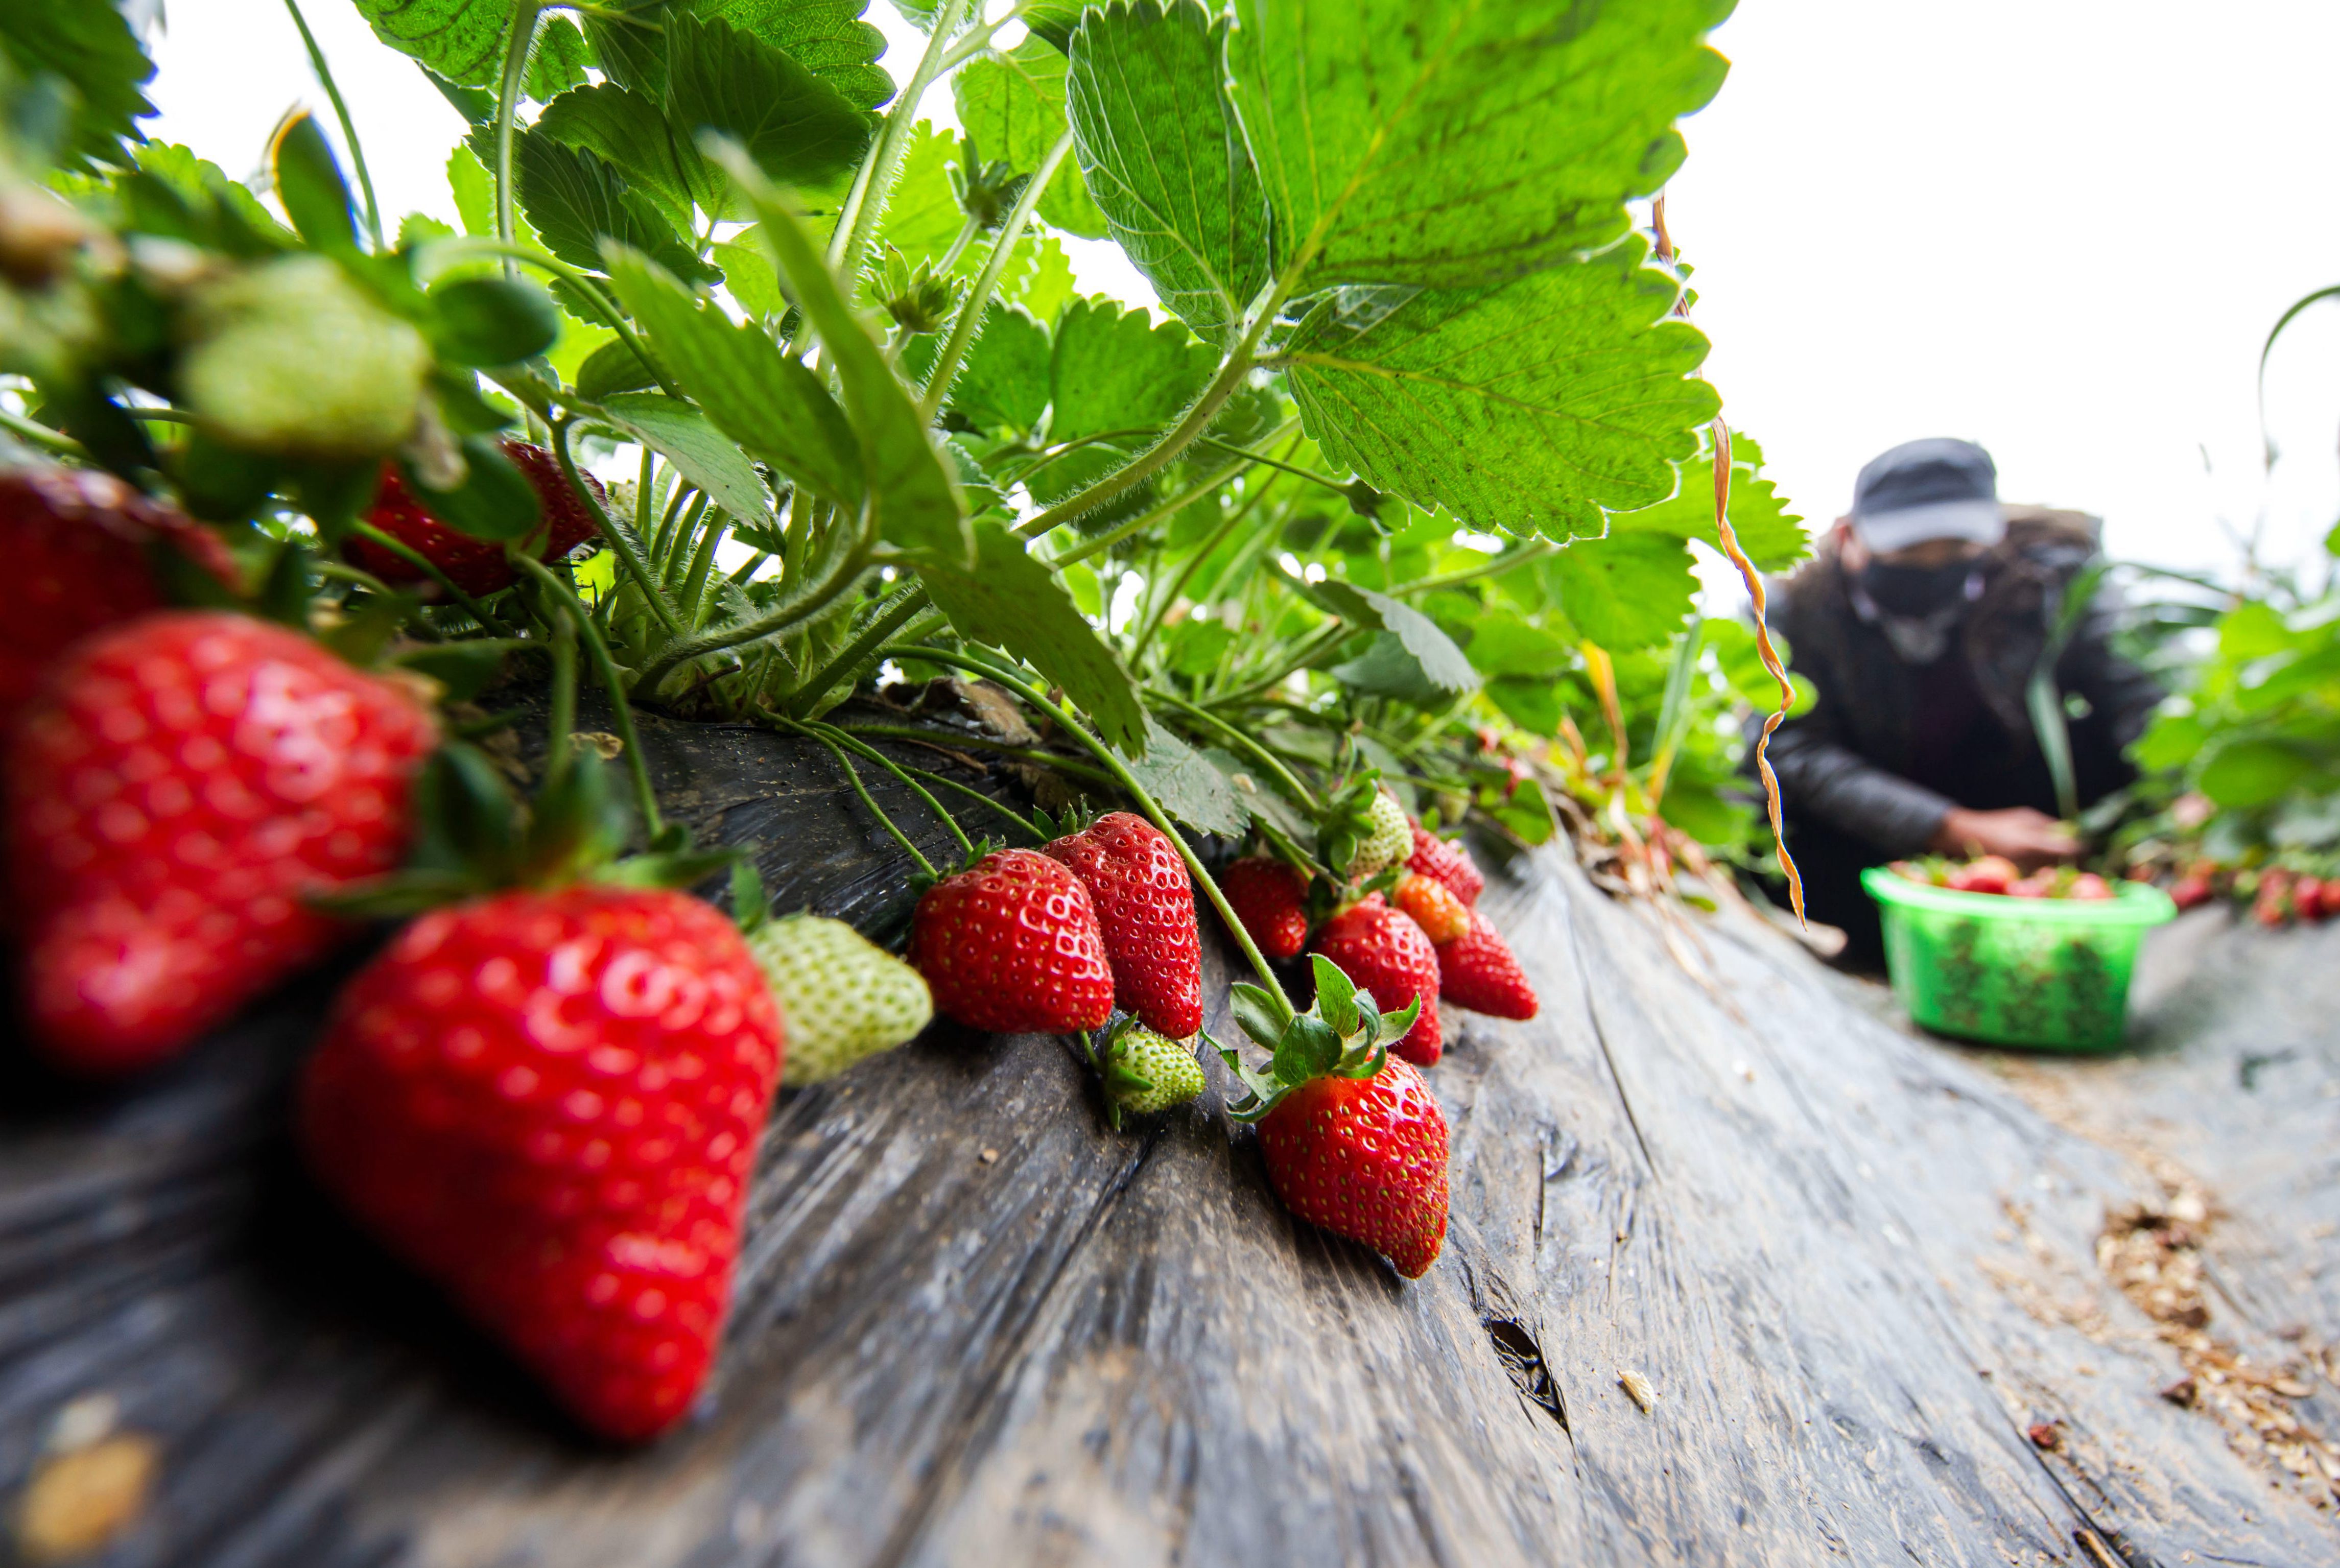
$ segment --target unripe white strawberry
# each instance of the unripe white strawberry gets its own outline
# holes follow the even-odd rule
[[[916,969],[867,940],[846,922],[811,916],[793,916],[768,921],[749,935],[747,941],[782,1009],[788,1044],[782,1082],[790,1087],[819,1082],[875,1054],[908,1042],[930,1022],[934,1008],[927,984]]]
[[[1377,792],[1369,809],[1370,831],[1360,845],[1346,871],[1350,880],[1360,882],[1369,879],[1392,864],[1405,858],[1413,849],[1412,825],[1403,807],[1389,792]]]
[[[231,445],[288,456],[349,460],[387,456],[411,434],[431,352],[415,327],[385,310],[327,258],[301,253],[245,268],[203,288],[190,303],[185,323],[191,342],[179,365],[183,398],[215,435]]]

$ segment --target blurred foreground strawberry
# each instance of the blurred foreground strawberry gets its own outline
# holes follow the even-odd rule
[[[1396,1054],[1422,1067],[1435,1066],[1443,1050],[1443,1033],[1437,1007],[1442,981],[1437,952],[1419,926],[1376,894],[1328,919],[1317,932],[1311,950],[1329,959],[1354,986],[1370,992],[1380,1009],[1392,1013],[1419,1000],[1422,1011],[1409,1031],[1391,1047]]]
[[[463,591],[481,597],[511,585],[516,576],[501,543],[471,538],[441,521],[412,494],[394,467],[386,465],[373,502],[363,521],[426,558]],[[539,559],[556,561],[598,533],[592,515],[570,485],[553,453],[540,446],[506,438],[500,444],[504,454],[520,470],[538,496],[547,533]],[[424,581],[428,575],[401,555],[361,535],[351,539],[347,547],[353,561],[389,583]],[[607,500],[600,481],[580,469],[580,475],[599,501]]]
[[[925,978],[941,1012],[972,1027],[996,1033],[1063,1033],[1102,1027],[1114,1010],[1115,980],[1092,900],[1084,883],[1068,868],[1036,850],[1011,849],[993,852],[974,868],[939,880],[923,895],[915,914],[908,959]]]
[[[173,554],[224,584],[233,581],[233,564],[220,538],[168,506],[149,500],[108,473],[45,466],[0,469],[0,561],[5,561],[10,582],[9,614],[0,620],[0,725],[5,725],[30,696],[42,672],[81,637],[165,606],[156,572],[158,555]]]
[[[1364,1243],[1387,1257],[1407,1279],[1424,1275],[1441,1251],[1449,1206],[1448,1133],[1442,1109],[1422,1075],[1410,1064],[1388,1055],[1387,1039],[1413,1025],[1412,1007],[1391,1017],[1375,1012],[1336,968],[1320,956],[1314,961],[1317,997],[1308,1012],[1279,1024],[1265,992],[1244,984],[1234,987],[1235,1017],[1252,1039],[1274,1054],[1266,1072],[1250,1067],[1236,1050],[1222,1047],[1222,1057],[1247,1092],[1228,1109],[1235,1119],[1257,1124],[1263,1159],[1276,1194],[1295,1216],[1325,1230]]]
[[[728,1310],[753,1156],[781,1070],[784,1037],[778,1009],[746,940],[727,916],[669,885],[697,880],[725,860],[678,845],[611,865],[626,827],[595,757],[554,737],[554,767],[523,826],[491,763],[464,746],[442,749],[424,779],[419,849],[409,868],[350,897],[351,906],[388,910],[434,902],[345,987],[299,1088],[299,1136],[317,1176],[382,1241],[442,1286],[472,1318],[515,1351],[586,1426],[619,1441],[648,1440],[688,1413],[709,1370]]]
[[[134,1070],[166,1057],[320,955],[351,928],[304,900],[392,868],[409,844],[411,783],[437,737],[431,713],[406,689],[352,668],[304,635],[237,612],[172,611],[148,615],[84,641],[55,668],[22,714],[8,756],[7,850],[22,926],[25,990],[34,1039],[58,1064],[88,1073]]]
[[[1042,851],[1072,869],[1088,889],[1115,980],[1116,1005],[1171,1040],[1191,1037],[1203,1022],[1198,930],[1192,884],[1177,849],[1154,825],[1130,812],[1106,813],[1086,830],[1055,839]]]

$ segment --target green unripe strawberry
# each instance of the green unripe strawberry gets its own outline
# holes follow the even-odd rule
[[[358,460],[389,455],[411,435],[431,352],[416,328],[386,311],[327,258],[302,253],[245,268],[203,288],[188,306],[190,345],[178,366],[182,392],[210,430],[227,444],[292,457]]]
[[[1106,1093],[1113,1109],[1116,1127],[1122,1114],[1146,1114],[1165,1110],[1195,1098],[1206,1086],[1203,1068],[1190,1046],[1177,1042],[1132,1022],[1118,1029],[1107,1043],[1104,1066]]]
[[[917,970],[874,945],[844,921],[808,916],[795,916],[768,921],[748,936],[748,943],[782,1008],[788,1041],[782,1083],[792,1087],[821,1082],[870,1056],[908,1042],[932,1019],[933,1007],[927,986]]]
[[[1369,809],[1367,833],[1347,869],[1348,878],[1355,883],[1367,880],[1392,864],[1405,858],[1413,849],[1412,825],[1402,805],[1387,792],[1377,792]]]

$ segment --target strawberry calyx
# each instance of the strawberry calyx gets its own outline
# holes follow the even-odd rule
[[[1406,1037],[1423,1005],[1418,997],[1398,1014],[1382,1014],[1369,992],[1360,990],[1329,958],[1311,954],[1317,991],[1310,1007],[1280,1025],[1270,997],[1262,988],[1239,982],[1232,987],[1233,1012],[1239,1026],[1253,1042],[1273,1053],[1265,1071],[1245,1062],[1240,1051],[1204,1035],[1246,1092],[1227,1109],[1238,1122],[1255,1123],[1267,1116],[1292,1090],[1323,1077],[1370,1078],[1383,1070],[1391,1044]]]
[[[511,888],[550,889],[584,882],[644,888],[686,888],[738,863],[741,849],[697,849],[679,823],[666,827],[641,853],[620,856],[633,823],[630,809],[610,787],[607,767],[591,749],[576,748],[565,765],[553,768],[531,801],[517,799],[495,763],[475,746],[449,740],[435,752],[415,785],[416,843],[404,868],[318,901],[335,913],[360,918],[405,918],[439,906]]]
[[[1135,1016],[1125,1014],[1116,1018],[1101,1043],[1082,1038],[1102,1083],[1108,1123],[1115,1132],[1122,1131],[1125,1111],[1148,1108],[1165,1085],[1139,1067],[1149,1048],[1157,1050],[1165,1046],[1191,1049],[1145,1028]],[[1171,1094],[1192,1098],[1182,1087],[1173,1089]]]

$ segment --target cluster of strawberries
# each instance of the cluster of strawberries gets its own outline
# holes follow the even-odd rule
[[[1890,868],[1906,879],[1958,891],[2033,899],[2111,900],[2117,897],[2114,888],[2102,876],[2067,866],[2044,866],[2026,875],[2012,860],[1998,855],[1985,855],[1968,861],[1955,861],[1938,857],[1892,862]]]
[[[2278,927],[2292,921],[2314,924],[2340,914],[2340,872],[2320,877],[2312,872],[2281,866],[2244,868],[2224,866],[2207,859],[2193,862],[2169,887],[2171,898],[2180,909],[2194,908],[2224,897],[2248,903],[2253,918],[2263,927]]]
[[[1360,1077],[1329,1057],[1311,1075],[1276,1086],[1259,1120],[1263,1155],[1276,1192],[1301,1218],[1381,1250],[1410,1278],[1425,1271],[1441,1248],[1447,1203],[1445,1121],[1417,1068],[1434,1065],[1443,1048],[1439,998],[1508,1018],[1533,1017],[1537,998],[1508,946],[1474,906],[1485,882],[1465,849],[1426,832],[1387,795],[1376,796],[1371,830],[1348,868],[1348,890],[1389,882],[1338,905],[1318,926],[1312,948],[1384,1013],[1419,1009],[1378,1069]],[[972,1027],[1000,1032],[1075,1033],[1105,1027],[1116,1007],[1130,1015],[1098,1063],[1115,1112],[1160,1110],[1200,1093],[1205,1079],[1188,1042],[1203,1025],[1199,941],[1192,884],[1175,846],[1152,824],[1118,811],[1036,850],[1003,849],[927,891],[916,914],[910,955],[944,1013]],[[1234,862],[1220,879],[1230,908],[1264,956],[1289,960],[1311,947],[1308,891],[1301,871],[1283,861],[1256,856]]]
[[[610,864],[620,833],[594,824],[596,759],[554,759],[532,811],[521,811],[479,752],[442,740],[427,682],[357,667],[307,631],[237,608],[170,609],[166,584],[226,607],[241,603],[236,566],[216,535],[100,473],[0,470],[0,538],[20,574],[17,615],[0,628],[0,729],[6,735],[5,833],[26,1034],[61,1068],[104,1077],[154,1067],[365,928],[340,910],[411,895],[408,921],[342,987],[298,1087],[298,1134],[315,1174],[370,1229],[512,1348],[587,1426],[619,1440],[646,1440],[683,1417],[700,1392],[727,1316],[755,1149],[779,1083],[810,1083],[916,1036],[937,1008],[986,1031],[1085,1034],[1126,1014],[1094,1055],[1114,1116],[1162,1110],[1201,1093],[1202,985],[1195,890],[1178,846],[1142,818],[1115,811],[1036,850],[1001,849],[923,894],[907,965],[835,920],[766,918],[760,884],[734,877],[737,919],[660,880],[704,875],[706,858]],[[1277,1053],[1281,1082],[1242,1070],[1273,1185],[1295,1215],[1378,1248],[1412,1277],[1437,1256],[1446,1217],[1446,1123],[1417,1068],[1439,1057],[1438,999],[1521,1018],[1536,1002],[1508,948],[1472,907],[1484,883],[1464,851],[1423,831],[1383,795],[1342,895],[1316,928],[1318,1007],[1279,1025],[1326,1047]],[[370,521],[402,548],[363,556],[381,576],[414,581],[420,560],[471,594],[511,586],[511,566],[469,549],[387,478]],[[1265,952],[1296,957],[1311,934],[1298,872],[1256,858],[1230,870],[1231,907]],[[581,511],[550,461],[508,447],[545,502],[548,553],[578,540]],[[1403,1032],[1393,1055],[1376,1047],[1385,1013]]]

